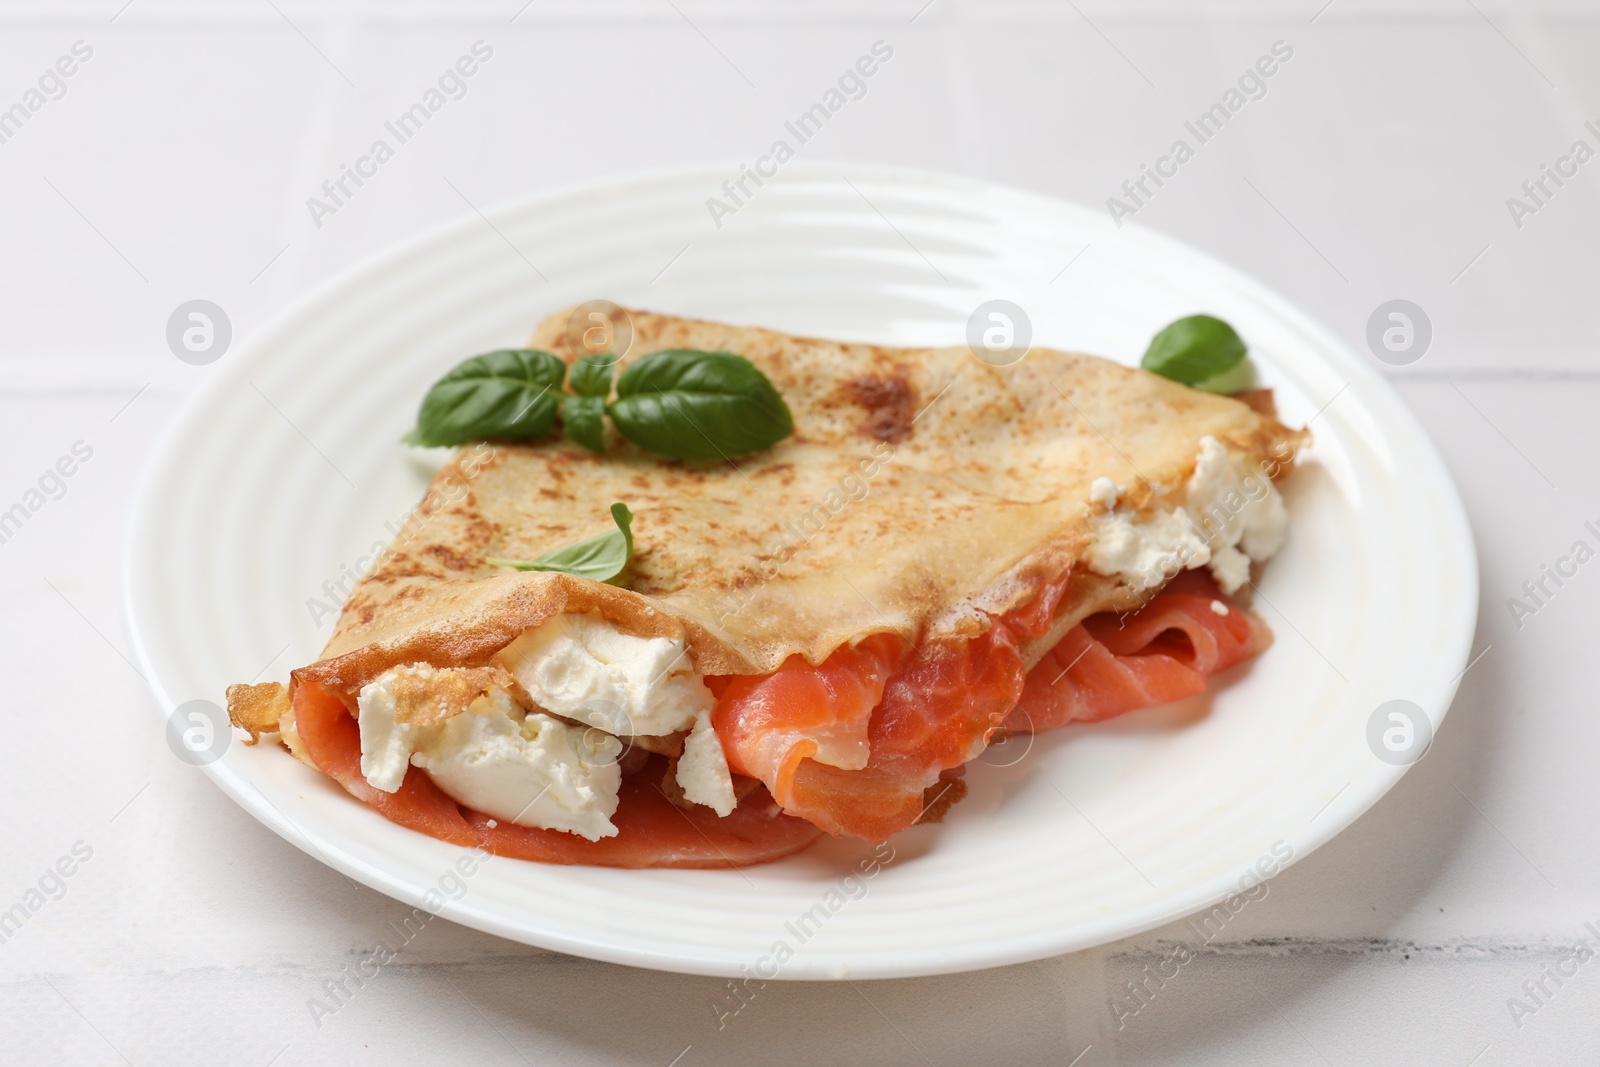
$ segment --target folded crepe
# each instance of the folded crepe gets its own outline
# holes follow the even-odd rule
[[[876,840],[939,815],[961,795],[960,769],[997,736],[1101,718],[1202,692],[1209,676],[1263,650],[1271,636],[1243,601],[1251,570],[1283,541],[1285,513],[1272,481],[1288,473],[1305,435],[1276,421],[1268,395],[1216,396],[1095,357],[1037,349],[1007,367],[978,360],[968,348],[885,349],[632,310],[632,341],[620,364],[669,348],[742,354],[770,378],[793,412],[794,434],[757,454],[701,462],[660,458],[617,438],[599,455],[563,439],[470,443],[441,471],[421,506],[349,597],[321,659],[292,672],[290,686],[232,686],[229,712],[255,738],[274,731],[295,754],[392,819],[440,838],[536,860],[632,866],[723,866],[762,862],[807,846],[820,832]],[[607,507],[620,500],[633,511],[634,557],[612,585],[562,573],[512,571],[490,559],[529,559],[614,529]],[[529,344],[571,362],[578,358],[563,310],[540,325]]]

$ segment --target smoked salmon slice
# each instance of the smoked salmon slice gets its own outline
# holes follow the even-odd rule
[[[1073,629],[1031,669],[1018,704],[1005,721],[1007,731],[1037,732],[1073,722],[1097,722],[1132,710],[1182,699],[1203,692],[1211,676],[1263,651],[1271,643],[1271,633],[1255,617],[1221,592],[1206,571],[1190,570],[1177,577],[1146,605],[1129,614],[1103,613],[1092,616]]]
[[[881,702],[869,711],[870,757],[861,769],[838,768],[809,758],[799,760],[787,785],[783,807],[835,835],[879,841],[915,823],[927,809],[926,793],[946,770],[958,768],[979,753],[1021,692],[1024,674],[1015,641],[1008,628],[997,624],[976,640],[931,643],[901,657],[898,664],[878,658],[874,678],[888,672]],[[746,713],[732,687],[718,704],[718,721],[740,722]],[[731,766],[745,765],[736,730],[732,744],[723,738]],[[822,667],[831,672],[839,666],[837,651]],[[812,706],[799,715],[827,714],[829,709]]]
[[[503,821],[491,826],[487,815],[467,809],[448,796],[418,767],[409,768],[400,789],[391,795],[370,786],[361,774],[359,727],[340,698],[314,682],[298,686],[293,699],[296,728],[314,764],[348,791],[395,823],[461,846],[481,846],[496,855],[552,863],[631,867],[725,868],[763,863],[802,850],[822,834],[816,826],[785,814],[765,789],[756,788],[724,819],[705,807],[680,808],[669,801],[658,787],[664,767],[655,756],[644,769],[623,776],[618,809],[613,819],[618,835],[592,842],[572,833],[526,827]]]
[[[915,823],[925,811],[925,794],[942,776],[980,754],[997,728],[1031,733],[1076,721],[1090,722],[1202,692],[1209,676],[1261,651],[1272,639],[1265,627],[1221,592],[1207,573],[1189,570],[1136,612],[1096,614],[1074,628],[1029,671],[1024,671],[1016,638],[1044,633],[1067,584],[1064,577],[1012,615],[995,619],[979,638],[932,642],[907,652],[902,641],[881,634],[838,650],[817,667],[795,657],[773,676],[735,679],[713,687],[719,698],[714,720],[732,770],[763,780],[782,807],[833,834],[879,841]],[[864,762],[836,758],[846,737],[853,747],[865,731],[870,754]]]
[[[924,793],[947,770],[959,767],[978,754],[1022,692],[1024,672],[1014,636],[1006,626],[997,623],[976,639],[927,643],[908,655],[900,639],[879,635],[839,649],[814,668],[796,657],[773,676],[737,679],[721,692],[713,719],[731,769],[766,782],[783,808],[835,835],[879,841],[915,823],[925,810]],[[852,765],[815,757],[805,736],[818,723],[823,736],[833,738],[847,727],[851,735],[866,734],[871,756]],[[775,762],[767,731],[779,730],[784,757]]]
[[[712,721],[734,771],[762,780],[785,810],[798,811],[803,805],[795,790],[795,775],[805,759],[848,771],[866,768],[873,743],[868,729],[892,670],[906,646],[896,635],[878,634],[837,650],[822,664],[814,667],[796,655],[770,675],[732,677],[712,687],[719,699]]]

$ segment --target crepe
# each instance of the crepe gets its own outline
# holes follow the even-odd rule
[[[1099,358],[1038,349],[1010,367],[990,366],[964,348],[900,349],[790,336],[774,332],[632,310],[633,342],[622,363],[668,347],[738,352],[770,377],[793,411],[796,433],[764,453],[721,461],[665,461],[619,441],[599,456],[563,439],[468,448],[436,478],[428,499],[449,503],[405,527],[388,555],[354,588],[320,662],[295,671],[295,680],[358,688],[397,664],[478,665],[526,629],[557,613],[597,610],[626,633],[684,638],[699,674],[769,674],[793,654],[819,664],[837,647],[875,632],[893,632],[913,643],[928,633],[972,633],[984,625],[977,611],[1000,615],[1029,601],[1082,556],[1090,539],[1089,491],[1096,477],[1137,485],[1142,501],[1175,494],[1194,468],[1196,441],[1210,434],[1253,467],[1278,466],[1300,435],[1241,401],[1200,392]],[[620,499],[635,512],[635,554],[625,588],[544,572],[509,573],[484,561],[490,557],[526,559],[604,532],[612,523],[605,508]],[[560,311],[535,330],[530,345],[573,360]],[[1110,583],[1090,581],[1077,615],[1129,600]]]
[[[763,861],[804,846],[820,831],[877,840],[944,809],[962,794],[952,777],[996,734],[1091,720],[1200,692],[1210,675],[1264,649],[1271,634],[1229,594],[1249,575],[1237,515],[1240,471],[1282,510],[1270,480],[1288,473],[1305,435],[1278,422],[1267,396],[1218,397],[1095,357],[1035,348],[1007,367],[980,360],[967,348],[884,348],[630,310],[631,341],[621,365],[666,348],[732,352],[751,360],[771,381],[793,412],[794,434],[760,453],[702,461],[664,460],[608,432],[607,451],[598,455],[562,438],[468,444],[439,473],[422,504],[349,597],[320,660],[292,671],[293,706],[279,687],[233,687],[229,712],[254,736],[280,728],[292,751],[395,820],[442,838],[544,861],[718,867]],[[626,636],[673,640],[706,706],[692,733],[639,740],[624,765],[616,829],[602,816],[583,825],[605,839],[499,825],[402,762],[400,789],[373,789],[365,715],[356,740],[356,695],[415,665],[448,670],[453,695],[428,723],[509,695],[531,712],[544,707],[507,675],[498,652],[555,617],[590,617]],[[634,557],[613,585],[561,573],[512,571],[490,559],[530,559],[614,529],[608,506],[620,500],[633,511]],[[1222,588],[1198,570],[1139,578],[1134,564],[1104,562],[1176,514],[1184,515],[1201,564],[1221,530],[1236,573]],[[1213,520],[1177,511],[1222,469],[1231,495]],[[564,310],[539,325],[529,345],[576,361]],[[713,758],[729,785],[696,793],[679,757]]]

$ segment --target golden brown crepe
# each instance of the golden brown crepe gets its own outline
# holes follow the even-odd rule
[[[320,661],[293,672],[295,679],[350,692],[400,663],[477,667],[528,628],[557,613],[598,611],[624,633],[685,639],[695,670],[703,676],[770,673],[794,653],[819,664],[835,649],[871,633],[896,633],[910,643],[944,634],[969,634],[1029,600],[1083,556],[1090,536],[1090,483],[1102,475],[1129,487],[1123,506],[1180,501],[1201,437],[1212,435],[1252,469],[1278,470],[1301,438],[1265,411],[1094,357],[1037,349],[1012,366],[990,366],[964,348],[916,349],[850,344],[633,310],[633,340],[621,364],[667,347],[731,351],[752,360],[771,380],[794,413],[795,434],[765,452],[721,461],[666,461],[614,437],[603,456],[561,439],[469,445],[439,475],[423,509],[351,595]],[[548,572],[512,572],[485,562],[487,557],[529,558],[614,529],[607,508],[618,500],[634,511],[635,557],[620,587]],[[1114,580],[1081,572],[1057,616],[1067,625],[1102,607],[1129,607],[1137,598]],[[536,329],[530,344],[574,361],[563,310]]]

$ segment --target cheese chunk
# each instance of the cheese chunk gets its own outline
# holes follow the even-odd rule
[[[1159,509],[1144,517],[1125,510],[1111,510],[1092,517],[1093,541],[1086,556],[1091,571],[1122,578],[1136,593],[1155,588],[1185,569],[1208,565],[1219,586],[1230,595],[1248,582],[1252,561],[1263,561],[1280,550],[1286,534],[1287,514],[1282,498],[1265,473],[1253,472],[1241,476],[1226,448],[1215,437],[1202,437],[1194,471],[1187,483],[1185,505]],[[1102,478],[1095,481],[1094,502],[1108,506],[1116,502],[1115,486]]]
[[[688,800],[712,808],[720,817],[727,817],[736,804],[731,776],[721,743],[712,726],[709,713],[704,712],[697,716],[693,729],[685,740],[683,753],[677,764],[677,781]]]
[[[640,637],[619,632],[597,612],[585,614],[558,614],[522,634],[496,656],[496,663],[510,673],[539,707],[554,714],[599,728],[616,736],[659,736],[689,729],[701,713],[708,713],[716,702],[695,671],[682,640]]]
[[[620,741],[598,730],[570,725],[544,714],[526,712],[503,688],[492,686],[462,712],[426,726],[395,722],[393,689],[398,671],[416,669],[403,667],[387,673],[362,689],[358,705],[363,774],[371,785],[388,793],[399,789],[409,764],[423,769],[444,792],[470,808],[519,825],[571,832],[593,841],[618,834],[611,820],[618,807]]]

